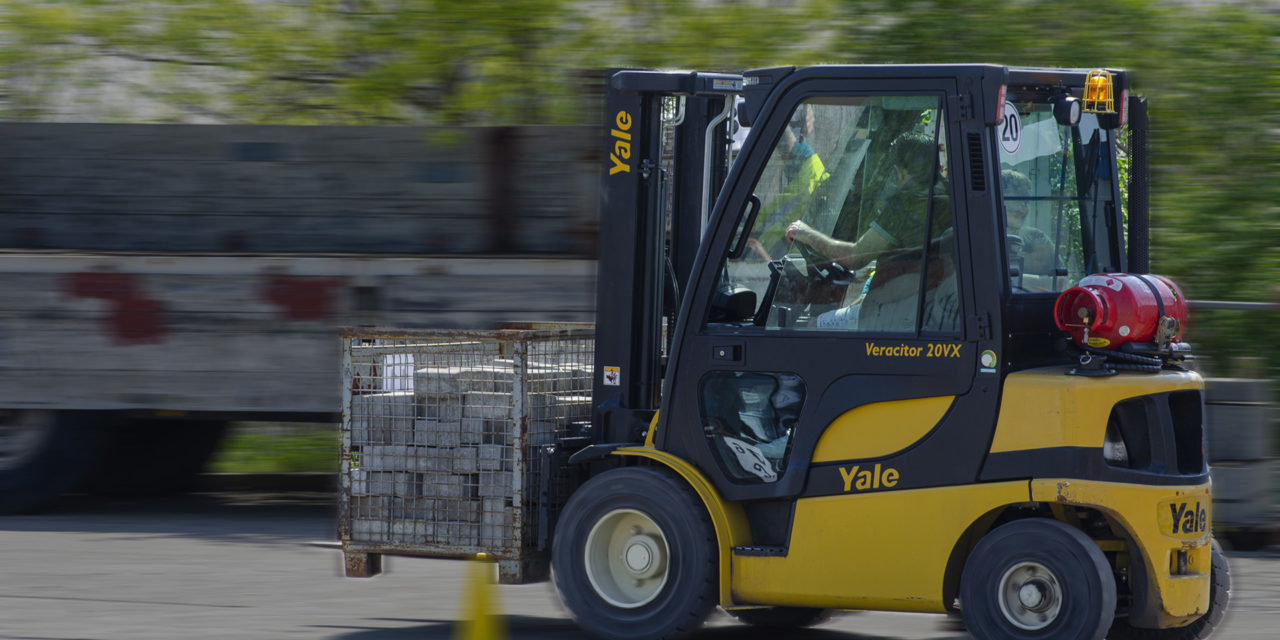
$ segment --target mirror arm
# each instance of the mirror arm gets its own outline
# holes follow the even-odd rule
[[[772,307],[772,302],[776,294],[782,274],[782,265],[783,259],[769,262],[770,276],[770,280],[753,320],[753,324],[762,327],[766,325],[768,314]]]
[[[751,208],[742,227],[742,231],[737,241],[727,256],[731,259],[740,259],[744,253],[747,241],[753,228],[758,214],[761,209],[761,203],[758,197],[753,193],[748,197],[747,205]]]

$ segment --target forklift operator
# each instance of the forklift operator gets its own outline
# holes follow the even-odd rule
[[[851,270],[859,269],[883,252],[907,247],[923,236],[924,216],[905,214],[920,210],[929,197],[929,179],[933,173],[932,160],[936,147],[926,134],[908,132],[896,139],[892,146],[896,158],[893,166],[881,175],[873,221],[855,242],[834,238],[813,228],[803,220],[796,220],[787,228],[786,239],[790,242],[800,242]],[[934,229],[935,238],[944,229]],[[938,188],[939,194],[946,191]]]
[[[783,130],[753,189],[763,204],[748,240],[754,260],[727,258],[725,276],[763,296],[772,275],[758,268],[759,263],[781,260],[797,249],[813,249],[812,257],[855,273],[874,264],[875,273],[865,287],[866,299],[860,308],[852,308],[865,288],[851,286],[854,278],[829,286],[786,289],[791,298],[769,300],[778,310],[756,310],[767,326],[901,332],[922,322],[927,330],[950,331],[956,324],[951,205],[944,169],[947,155],[942,110],[936,103],[912,97],[880,96],[848,100],[815,101],[801,105],[796,113],[815,122],[814,133],[803,146]],[[806,174],[795,151],[813,149],[803,160],[822,167],[820,173]],[[823,316],[843,309],[842,322]],[[919,305],[923,278],[923,308]]]
[[[847,294],[844,306],[820,313],[814,324],[815,328],[857,330],[899,330],[914,323],[914,295],[919,277],[921,252],[928,252],[926,295],[926,326],[936,329],[949,329],[955,325],[957,311],[951,255],[951,220],[945,180],[939,171],[936,181],[934,159],[941,150],[929,135],[915,130],[901,134],[891,145],[890,160],[869,182],[863,201],[871,215],[871,220],[856,241],[840,240],[817,230],[803,220],[794,221],[787,229],[786,239],[808,245],[820,254],[852,271],[874,264],[876,272],[855,297]],[[930,238],[925,242],[927,226]]]

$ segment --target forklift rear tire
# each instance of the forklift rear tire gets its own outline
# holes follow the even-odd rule
[[[1202,640],[1211,637],[1224,618],[1228,608],[1231,586],[1230,570],[1226,559],[1215,539],[1211,549],[1211,571],[1210,604],[1208,612],[1187,626],[1167,629],[1142,629],[1129,626],[1127,619],[1117,619],[1108,635],[1108,640]]]
[[[1116,588],[1111,568],[1095,543],[1082,532],[1055,520],[1030,519],[1017,521],[995,528],[980,541],[967,561],[962,574],[960,589],[961,609],[966,626],[974,637],[992,639],[1102,640],[1112,624],[1116,605]]]
[[[829,609],[783,606],[735,610],[727,612],[743,623],[764,629],[781,630],[806,628],[820,624],[830,619],[834,612]]]
[[[718,600],[717,542],[704,505],[688,486],[671,475],[650,467],[630,467],[606,471],[587,482],[570,497],[558,522],[553,543],[552,577],[560,597],[582,628],[600,638],[676,638],[698,629]]]

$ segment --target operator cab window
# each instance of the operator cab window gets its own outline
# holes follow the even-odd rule
[[[818,97],[801,102],[793,111],[753,188],[755,198],[742,218],[729,255],[723,260],[719,288],[708,315],[710,325],[757,326],[772,330],[825,331],[880,333],[958,333],[961,315],[956,281],[944,114],[939,97],[930,95]]]
[[[1100,127],[1097,115],[1085,113],[1075,127],[1060,125],[1053,115],[1052,93],[1010,87],[1009,99],[1003,106],[1003,117],[997,128],[1001,171],[1000,178],[1006,236],[1005,241],[1009,283],[1014,294],[1057,293],[1075,285],[1078,280],[1091,273],[1117,270],[1110,248],[1115,230],[1108,222],[1114,215],[1112,164],[1109,149],[1109,131]]]

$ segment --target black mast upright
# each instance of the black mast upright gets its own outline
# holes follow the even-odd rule
[[[659,403],[662,378],[662,324],[665,280],[668,276],[668,226],[663,205],[664,179],[660,166],[663,96],[687,96],[686,117],[694,116],[679,134],[675,159],[676,213],[670,225],[672,260],[679,288],[684,288],[700,240],[702,205],[687,210],[694,202],[691,192],[702,193],[705,127],[711,116],[704,114],[742,90],[742,76],[685,72],[621,71],[611,77],[606,91],[603,137],[597,307],[593,430],[597,443],[637,441]]]

